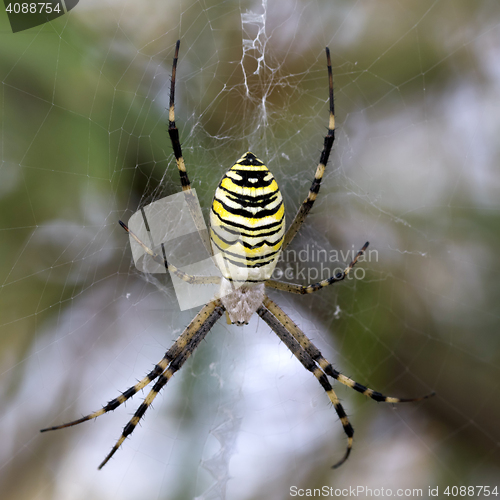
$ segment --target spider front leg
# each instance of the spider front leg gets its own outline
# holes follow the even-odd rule
[[[267,280],[264,284],[268,287],[278,289],[287,292],[299,294],[303,294],[312,293],[322,288],[343,280],[344,280],[353,267],[355,266],[359,258],[366,250],[370,242],[366,242],[364,246],[358,252],[355,257],[343,272],[314,284],[305,286],[287,283],[274,280]]]
[[[288,316],[282,309],[267,297],[266,297],[263,303],[266,308],[273,314],[284,327],[311,357],[324,371],[328,375],[337,380],[344,385],[353,389],[378,402],[394,403],[415,402],[423,400],[436,394],[434,392],[420,397],[412,398],[406,398],[388,397],[361,384],[342,374],[333,367],[323,356],[319,350],[310,340]]]
[[[184,352],[187,347],[195,336],[200,325],[209,320],[211,316],[219,305],[212,302],[204,307],[190,324],[177,339],[169,350],[165,354],[161,361],[155,365],[152,371],[136,384],[128,389],[116,398],[110,401],[102,408],[79,419],[60,425],[42,429],[40,432],[44,432],[56,430],[76,425],[86,421],[94,419],[101,415],[114,410],[133,396],[139,391],[148,385],[165,371],[171,362]]]
[[[175,123],[175,109],[174,105],[175,101],[175,91],[176,71],[180,44],[180,40],[177,40],[175,48],[175,53],[173,61],[172,69],[170,93],[169,114],[169,124],[168,131],[171,142],[176,160],[177,165],[180,176],[182,188],[184,190],[190,190],[191,188],[184,161],[179,137],[179,133]]]
[[[347,449],[342,459],[331,467],[336,468],[343,464],[349,456],[352,447],[354,431],[343,408],[326,375],[316,363],[310,355],[292,335],[285,325],[275,317],[274,313],[266,306],[267,296],[263,305],[257,310],[257,314],[263,319],[304,366],[309,371],[313,373],[327,394],[342,424],[345,433],[348,439]]]
[[[175,119],[175,93],[176,73],[180,43],[180,39],[176,43],[174,59],[173,60],[171,81],[169,111],[169,124],[168,131],[175,157],[177,166],[180,176],[182,189],[186,195],[186,199],[190,212],[203,243],[209,255],[213,255],[212,249],[205,223],[197,210],[195,196],[191,190],[191,185],[189,180],[180,142],[179,137],[179,132],[176,126]]]
[[[314,178],[307,197],[302,204],[297,213],[293,221],[285,235],[282,250],[287,247],[301,227],[312,207],[316,199],[319,192],[321,183],[329,157],[335,138],[335,127],[333,85],[333,80],[329,47],[326,47],[326,51],[329,83],[329,106],[330,110],[329,117],[329,122],[327,134],[324,139],[324,144]]]

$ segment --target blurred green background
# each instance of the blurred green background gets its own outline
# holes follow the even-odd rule
[[[321,1],[82,1],[71,13],[47,25],[12,35],[4,9],[0,12],[0,236],[0,488],[2,499],[94,499],[289,498],[292,484],[300,488],[364,486],[374,488],[422,488],[426,499],[429,486],[498,485],[500,476],[499,385],[500,338],[498,334],[500,201],[500,5],[497,0]],[[142,276],[133,266],[127,237],[117,223],[148,203],[181,189],[167,133],[169,84],[174,43],[181,38],[176,112],[188,171],[206,214],[221,175],[248,149],[265,161],[276,177],[284,196],[289,222],[307,192],[320,154],[328,117],[325,45],[331,48],[335,86],[337,138],[318,201],[281,268],[291,270],[295,282],[315,281],[314,271],[346,264],[326,261],[310,252],[358,249],[367,239],[375,253],[359,266],[366,274],[306,297],[270,293],[341,372],[388,395],[411,396],[437,391],[435,399],[395,408],[378,404],[340,386],[337,390],[356,431],[352,456],[340,470],[330,470],[346,447],[341,425],[321,388],[256,316],[247,328],[228,327],[222,320],[157,400],[138,429],[102,471],[95,470],[140,402],[140,394],[121,409],[82,426],[41,435],[39,429],[79,417],[100,407],[149,371],[197,311],[179,312],[171,282]],[[309,251],[307,262],[299,262],[300,249]]]

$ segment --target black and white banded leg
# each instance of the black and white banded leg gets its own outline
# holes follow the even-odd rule
[[[311,186],[307,197],[304,201],[299,209],[285,235],[282,250],[285,250],[299,230],[311,209],[316,199],[319,192],[321,183],[329,157],[335,138],[335,116],[334,107],[333,80],[330,53],[328,46],[326,50],[329,84],[329,119],[328,130],[324,140],[324,145],[320,156],[320,160],[316,170],[315,176]]]
[[[174,374],[179,370],[205,337],[213,326],[223,314],[225,310],[219,300],[210,303],[206,305],[195,318],[188,328],[193,325],[194,331],[190,340],[185,347],[179,354],[168,366],[159,377],[155,384],[139,407],[130,421],[124,428],[121,436],[98,468],[100,470],[109,460],[119,448],[125,439],[131,434],[158,394]],[[207,307],[212,309],[211,313],[205,310]]]
[[[312,342],[288,316],[279,306],[266,296],[263,304],[277,319],[283,326],[322,369],[325,373],[341,383],[370,398],[378,402],[394,403],[415,402],[429,398],[436,393],[431,393],[420,397],[412,398],[399,398],[386,396],[365,386],[342,374],[333,367],[323,356],[320,351]]]
[[[159,391],[182,365],[193,352],[225,310],[219,300],[207,303],[165,354],[163,358],[150,373],[136,384],[128,389],[118,397],[110,401],[102,408],[79,419],[60,425],[42,429],[41,432],[56,430],[76,425],[95,418],[115,409],[157,378],[160,377],[132,419],[126,427],[120,439],[99,467],[101,469],[116,451],[123,441],[133,430]]]
[[[195,225],[205,248],[209,256],[213,255],[213,253],[206,225],[197,206],[197,201],[191,189],[191,186],[182,152],[178,129],[175,122],[175,94],[176,74],[180,41],[181,40],[177,40],[176,45],[172,68],[171,84],[170,91],[169,116],[169,124],[168,131],[174,153],[175,158],[180,177],[182,189],[185,194],[185,198]]]
[[[139,239],[135,234],[126,224],[119,220],[120,225],[144,250],[155,262],[163,266],[182,280],[190,284],[196,284],[200,285],[207,284],[220,284],[221,278],[217,276],[196,276],[185,273],[174,265],[167,262],[165,250],[163,244],[161,244],[162,252],[162,256],[155,252]]]
[[[348,440],[346,451],[342,459],[331,467],[336,468],[343,464],[348,458],[352,448],[353,438],[354,431],[342,406],[327,377],[320,367],[315,362],[311,356],[300,344],[266,306],[266,300],[263,305],[257,310],[257,314],[264,320],[302,364],[308,370],[313,373],[327,394],[342,424],[343,428]]]
[[[360,256],[364,254],[370,242],[366,242],[364,246],[358,252],[350,264],[345,269],[343,272],[314,284],[308,285],[300,285],[283,282],[275,280],[266,280],[265,285],[268,287],[278,289],[286,292],[300,294],[305,294],[312,293],[325,287],[344,280],[349,273],[356,264]]]

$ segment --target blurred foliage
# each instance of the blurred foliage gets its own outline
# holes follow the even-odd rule
[[[3,11],[0,15],[1,144],[0,189],[0,352],[5,450],[2,454],[1,498],[59,498],[63,489],[59,480],[70,444],[68,434],[41,440],[35,433],[72,403],[94,369],[93,356],[108,352],[120,334],[121,300],[136,286],[147,299],[156,289],[131,269],[128,243],[117,223],[154,199],[178,191],[178,177],[167,134],[169,75],[175,39],[182,37],[176,112],[190,177],[206,212],[221,174],[248,148],[267,161],[281,185],[289,221],[307,192],[322,143],[327,115],[324,45],[332,49],[336,94],[337,142],[317,205],[293,247],[298,251],[312,242],[325,250],[358,248],[369,239],[379,258],[362,264],[367,278],[344,283],[313,296],[276,298],[301,319],[314,321],[316,332],[305,332],[335,353],[335,365],[349,376],[391,395],[415,395],[437,390],[436,399],[394,413],[339,388],[357,433],[352,462],[333,474],[322,458],[343,447],[338,439],[291,457],[289,475],[258,486],[246,498],[288,498],[291,483],[311,488],[333,483],[343,485],[377,474],[377,453],[391,442],[390,426],[420,437],[420,460],[409,485],[490,484],[499,473],[498,322],[498,162],[498,72],[500,6],[496,0],[471,2],[465,0],[352,2],[346,0],[270,3],[266,16],[265,58],[261,72],[251,50],[242,58],[242,39],[258,36],[258,23],[241,23],[249,11],[260,12],[263,6],[249,1],[203,2],[97,3],[81,1],[82,7],[48,25],[12,36]],[[218,352],[217,346],[202,348],[180,390],[184,397],[175,411],[191,438],[180,460],[185,467],[175,498],[191,498],[197,493],[190,471],[197,469],[203,441],[199,414],[219,392],[206,382],[206,402],[189,403],[203,399],[201,384]],[[46,382],[34,379],[33,364],[45,348],[59,341],[54,335],[65,321],[71,322],[70,332],[93,332],[71,337],[71,360],[58,377],[64,381],[43,408],[30,408],[34,415],[23,421],[27,386],[44,392]],[[189,322],[194,312],[178,313],[174,303],[164,305],[169,320],[181,328]],[[174,297],[169,283],[161,293]]]

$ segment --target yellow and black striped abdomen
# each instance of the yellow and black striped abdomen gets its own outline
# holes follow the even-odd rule
[[[285,225],[284,208],[282,197],[274,177],[265,165],[251,153],[247,151],[225,175],[216,190],[210,214],[211,240],[217,264],[224,278],[235,281],[260,282],[270,278],[277,262],[283,241]]]

